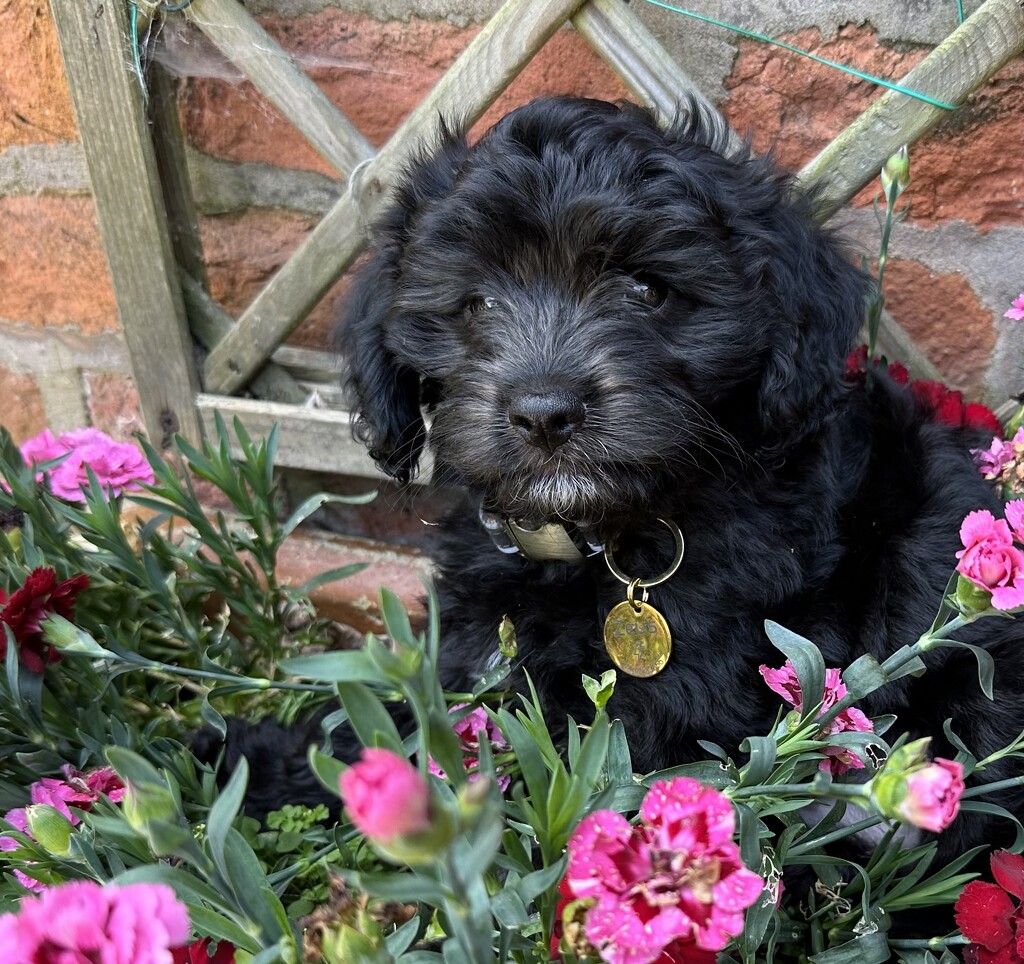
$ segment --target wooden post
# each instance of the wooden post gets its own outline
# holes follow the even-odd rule
[[[129,66],[127,5],[119,0],[50,0],[90,177],[100,227],[147,433],[153,444],[166,448],[177,431],[196,442],[200,434],[194,400],[196,385],[192,349],[141,88]]]

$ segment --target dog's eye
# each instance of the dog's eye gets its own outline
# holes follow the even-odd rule
[[[498,307],[500,303],[498,299],[487,296],[478,296],[468,299],[465,305],[465,312],[471,314],[476,314],[492,310]]]
[[[630,279],[630,288],[632,297],[651,308],[657,308],[664,304],[667,297],[667,287],[655,279],[644,277],[635,277]]]

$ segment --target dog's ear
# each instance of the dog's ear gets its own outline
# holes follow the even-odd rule
[[[801,201],[782,213],[774,255],[769,258],[761,274],[762,289],[780,312],[768,335],[769,345],[763,366],[758,399],[762,434],[761,457],[780,457],[796,443],[820,430],[832,417],[841,394],[846,390],[842,378],[845,359],[854,345],[863,320],[867,279],[846,257],[834,239],[811,223],[810,202]]]
[[[354,413],[353,434],[365,445],[379,469],[404,485],[413,477],[425,439],[425,427],[420,407],[419,376],[415,370],[397,360],[386,344],[386,327],[397,286],[397,264],[394,256],[385,249],[377,252],[358,273],[335,340],[347,360],[346,394]]]
[[[427,435],[421,410],[420,374],[410,360],[397,358],[391,334],[398,323],[396,301],[402,286],[402,259],[417,220],[430,205],[449,192],[468,149],[462,131],[441,123],[439,147],[413,162],[397,190],[395,200],[376,224],[370,255],[357,274],[335,334],[335,344],[347,361],[346,393],[355,416],[353,431],[382,471],[404,484],[413,477]]]

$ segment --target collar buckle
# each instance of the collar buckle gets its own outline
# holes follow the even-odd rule
[[[603,546],[589,540],[594,537],[575,526],[558,523],[548,523],[532,528],[481,507],[479,514],[481,523],[500,552],[507,554],[517,554],[534,561],[555,561],[580,562],[589,557],[597,555],[604,551]]]

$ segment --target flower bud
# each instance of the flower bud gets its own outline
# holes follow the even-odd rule
[[[418,770],[406,759],[386,749],[368,748],[363,750],[361,759],[343,772],[339,780],[339,790],[350,819],[357,829],[372,841],[378,851],[393,861],[413,864],[428,862],[451,841],[455,831],[454,816],[438,804],[433,807],[428,784]]]
[[[926,752],[931,738],[924,738],[906,745],[893,752],[882,769],[868,785],[872,801],[882,815],[935,832],[943,831],[957,816],[964,787],[962,765],[955,761],[937,758],[928,763]]]
[[[25,809],[28,832],[48,852],[57,856],[67,856],[70,851],[70,842],[73,829],[70,821],[54,807],[44,804],[35,804]]]
[[[895,182],[897,190],[897,196],[903,192],[909,184],[910,176],[908,149],[905,144],[894,154],[888,158],[880,174],[881,181],[885,192],[888,198],[891,185]]]
[[[164,856],[172,854],[186,841],[191,839],[191,832],[179,823],[176,804],[169,790],[165,787],[153,784],[129,784],[122,802],[122,811],[130,826],[146,839],[154,854]]]

